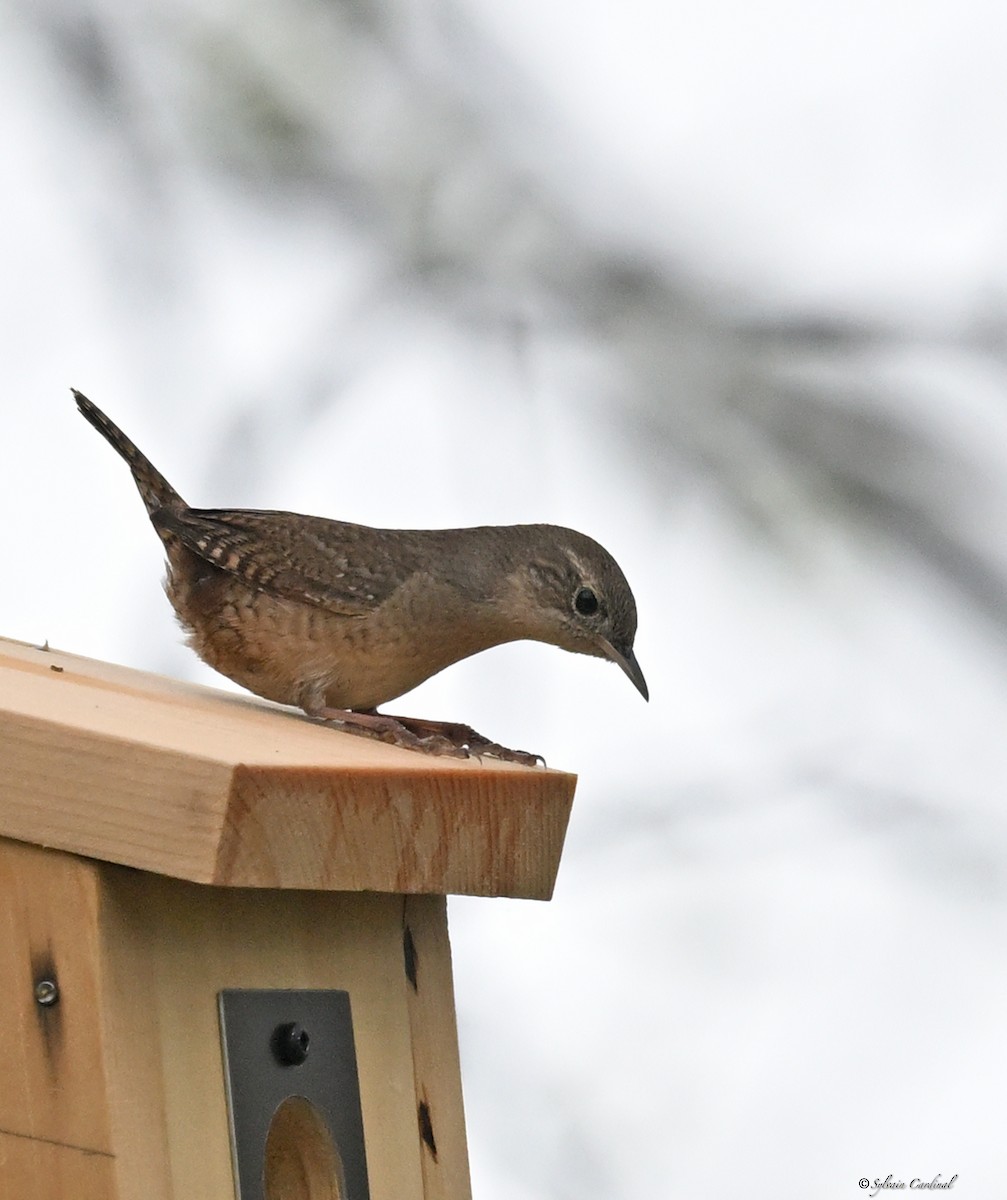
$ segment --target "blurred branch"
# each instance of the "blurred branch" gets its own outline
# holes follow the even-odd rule
[[[186,8],[169,2],[144,18],[102,7],[25,7],[23,16],[38,23],[128,156],[154,132],[216,186],[255,192],[264,206],[282,197],[324,210],[373,248],[386,273],[360,301],[359,330],[388,320],[388,296],[433,309],[477,338],[512,338],[515,352],[554,357],[575,342],[599,363],[597,392],[582,398],[625,438],[626,451],[646,469],[654,496],[666,501],[700,477],[727,497],[768,537],[805,537],[803,510],[828,511],[831,520],[868,528],[909,547],[998,621],[1007,610],[1007,561],[998,540],[986,532],[1002,524],[1007,498],[998,482],[977,496],[971,479],[988,446],[980,435],[955,448],[928,428],[928,408],[956,398],[893,397],[879,380],[875,365],[905,334],[843,319],[738,317],[648,254],[646,231],[633,235],[634,249],[606,244],[591,228],[591,192],[608,184],[600,173],[578,180],[579,208],[557,182],[549,148],[563,144],[563,132],[516,66],[485,40],[460,3],[334,4],[320,0],[268,1],[249,11],[221,3]],[[307,343],[289,384],[309,412],[332,393],[341,368],[330,346],[367,343],[342,325],[323,347]],[[981,334],[982,345],[1004,345],[1000,313]],[[157,32],[160,48],[154,62],[140,54]],[[171,171],[171,163],[148,153],[145,165]],[[830,386],[816,372],[823,363],[834,370]]]

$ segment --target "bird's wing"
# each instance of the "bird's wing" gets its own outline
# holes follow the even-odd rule
[[[413,568],[407,548],[398,544],[396,531],[378,530],[352,524],[283,512],[248,510],[164,510],[155,513],[151,519],[159,531],[176,536],[190,551],[222,570],[237,575],[259,590],[351,617],[364,617],[391,595]]]

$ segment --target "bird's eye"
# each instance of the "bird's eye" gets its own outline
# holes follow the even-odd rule
[[[594,591],[590,588],[586,587],[582,587],[576,593],[574,599],[574,607],[578,614],[585,616],[591,616],[597,613],[599,608],[599,601]]]

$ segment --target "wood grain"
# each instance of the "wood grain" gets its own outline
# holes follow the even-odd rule
[[[0,839],[0,1131],[12,1138],[28,1138],[88,1154],[111,1155],[112,1147],[107,1103],[98,970],[98,879],[95,864]],[[35,983],[44,978],[58,984],[59,1002],[45,1008],[35,1003]],[[20,1154],[12,1143],[7,1152]]]
[[[229,886],[550,897],[554,885],[575,786],[574,775],[502,763],[429,757],[335,731],[277,706],[0,639],[0,834],[188,880]]]
[[[114,1163],[110,1157],[93,1151],[8,1134],[0,1130],[0,1200],[115,1200]]]
[[[223,988],[339,988],[350,993],[372,1200],[470,1200],[444,899],[363,893],[285,892],[205,887],[0,839],[0,1040],[0,1199],[20,1200],[223,1200],[234,1191],[216,994]],[[40,971],[59,983],[59,1002],[43,1013],[34,1001],[34,982]],[[412,982],[403,946],[406,925],[414,942]],[[417,1115],[423,1102],[436,1143],[425,1139]]]
[[[411,895],[403,900],[403,934],[410,966],[406,990],[411,1034],[418,1124],[425,1200],[471,1200],[467,1147],[445,897]]]
[[[121,1200],[168,1196],[175,1200],[220,1200],[232,1195],[233,1185],[216,993],[223,988],[339,988],[350,993],[372,1200],[425,1200],[418,1148],[410,1022],[403,985],[402,898],[388,895],[208,888],[109,866],[102,867],[108,1008],[120,1010],[108,1024],[124,1032],[138,1007],[142,1026],[125,1045],[136,1046],[139,1033],[146,1052],[115,1067],[117,1148],[134,1160],[122,1170]],[[138,1187],[159,1152],[166,1163],[163,1192]],[[164,1128],[164,1148],[151,1147],[150,1123]]]

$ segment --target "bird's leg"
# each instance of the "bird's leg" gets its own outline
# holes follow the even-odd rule
[[[407,724],[397,718],[380,714],[375,711],[358,711],[322,707],[305,710],[311,717],[334,724],[347,732],[376,739],[397,746],[430,754],[468,758],[468,752],[460,745],[435,731],[422,735],[409,728]]]
[[[545,765],[544,759],[539,755],[519,750],[512,750],[492,741],[465,724],[461,723],[397,716],[385,718],[393,721],[420,739],[428,737],[447,740],[451,744],[468,755],[479,757],[486,756],[530,766]]]

